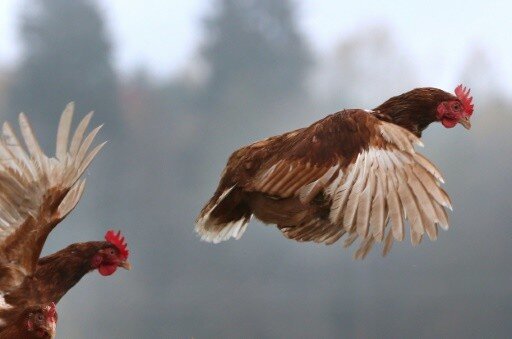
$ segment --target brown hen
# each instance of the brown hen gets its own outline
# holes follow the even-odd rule
[[[437,238],[438,226],[448,229],[448,219],[445,208],[451,208],[450,198],[439,185],[444,181],[436,167],[413,148],[421,144],[421,133],[430,123],[438,121],[449,129],[459,123],[469,129],[473,106],[469,91],[459,85],[454,95],[435,88],[418,88],[390,99],[372,110],[348,109],[330,115],[307,127],[263,140],[241,148],[231,155],[223,172],[216,192],[200,213],[196,221],[196,231],[203,240],[216,243],[231,238],[240,239],[253,215],[264,223],[275,224],[286,237],[295,240],[331,244],[346,235],[345,246],[350,246],[357,238],[362,239],[359,248],[355,253],[355,258],[364,258],[376,242],[384,242],[383,253],[388,253],[394,240],[403,241],[405,234],[405,220],[409,221],[412,244],[418,244],[425,233],[433,240]]]

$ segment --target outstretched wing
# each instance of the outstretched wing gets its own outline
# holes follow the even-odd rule
[[[79,179],[105,143],[100,144],[91,150],[89,149],[101,126],[96,127],[84,139],[84,134],[91,119],[92,112],[86,115],[78,125],[70,141],[69,140],[73,114],[74,104],[70,102],[64,110],[58,127],[55,157],[49,157],[43,153],[25,115],[21,113],[19,117],[19,123],[25,146],[21,144],[10,125],[5,122],[2,129],[3,137],[0,142],[0,263],[16,268],[25,275],[29,275],[34,271],[45,240],[50,232],[77,204],[84,190],[86,179]]]
[[[364,258],[375,242],[385,241],[384,255],[390,250],[393,240],[404,240],[404,222],[408,219],[411,229],[411,240],[413,244],[419,243],[425,232],[433,241],[437,236],[437,226],[449,227],[445,207],[451,208],[449,197],[439,185],[444,180],[434,165],[414,150],[414,145],[422,145],[421,141],[413,134],[398,125],[381,121],[366,112],[358,110],[334,114],[301,131],[296,137],[274,151],[275,155],[263,164],[260,169],[245,186],[247,190],[260,192],[280,198],[298,197],[303,204],[311,204],[321,194],[328,203],[329,213],[322,218],[312,215],[301,224],[280,228],[285,235],[296,240],[332,243],[347,233],[346,246],[350,245],[358,238],[362,239],[361,245],[354,255],[358,258]],[[393,226],[387,227],[390,220]]]
[[[431,240],[437,240],[438,226],[447,229],[449,225],[445,208],[451,208],[450,198],[439,185],[444,181],[440,173],[432,163],[414,150],[414,145],[422,145],[421,141],[410,132],[396,125],[381,121],[378,127],[379,133],[372,135],[370,147],[359,154],[354,164],[347,168],[340,183],[335,183],[327,189],[332,195],[333,202],[329,216],[332,223],[342,226],[350,234],[346,241],[346,247],[359,237],[362,243],[355,254],[355,258],[364,258],[370,251],[374,243],[384,241],[383,255],[387,254],[391,248],[394,239],[402,242],[405,236],[405,220],[409,222],[411,241],[413,245],[419,244],[425,232]],[[393,226],[386,227],[389,220]]]

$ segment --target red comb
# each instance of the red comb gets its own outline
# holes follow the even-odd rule
[[[125,238],[122,236],[120,231],[117,232],[117,235],[113,230],[109,230],[105,235],[105,239],[116,247],[119,251],[122,257],[123,255],[124,259],[128,259],[129,252],[127,248],[127,243],[124,242]]]
[[[461,102],[464,107],[464,110],[467,115],[471,116],[473,112],[474,106],[472,102],[473,97],[469,96],[470,92],[470,89],[468,89],[461,84],[460,85],[456,87],[455,92],[456,95]]]

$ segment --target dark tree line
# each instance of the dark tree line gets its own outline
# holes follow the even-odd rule
[[[23,111],[35,116],[35,123],[43,124],[51,129],[65,104],[73,99],[82,110],[95,110],[111,131],[112,127],[120,124],[120,111],[117,92],[118,84],[111,60],[111,46],[106,34],[102,18],[98,11],[94,2],[87,0],[68,1],[64,0],[30,0],[21,19],[20,35],[23,45],[23,57],[16,74],[9,98],[10,104],[9,112],[16,114]]]

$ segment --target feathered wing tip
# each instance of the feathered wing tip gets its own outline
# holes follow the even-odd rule
[[[0,142],[0,239],[5,237],[20,225],[30,215],[36,216],[47,193],[52,189],[59,191],[68,191],[58,208],[56,217],[62,218],[73,209],[83,193],[84,181],[78,180],[104,145],[103,143],[90,150],[89,149],[101,126],[95,127],[84,139],[84,135],[93,113],[87,114],[78,125],[70,140],[70,132],[74,109],[74,103],[68,103],[61,116],[57,132],[55,157],[48,157],[41,148],[27,118],[22,112],[19,116],[19,125],[25,146],[21,144],[12,128],[7,122],[3,124],[2,131],[3,137]]]
[[[231,238],[240,239],[247,227],[249,220],[244,218],[224,224],[218,224],[212,223],[208,215],[203,218],[198,219],[195,227],[195,231],[200,237],[202,241],[210,242],[216,244]]]
[[[67,215],[76,205],[81,197],[85,187],[85,180],[78,181],[92,161],[107,142],[104,142],[98,145],[89,152],[89,149],[102,125],[95,127],[84,139],[83,136],[92,117],[93,111],[87,114],[78,125],[70,141],[70,132],[74,110],[74,103],[70,102],[66,107],[61,116],[57,133],[55,158],[57,161],[55,166],[55,170],[56,175],[50,177],[53,181],[54,185],[58,185],[64,188],[70,188],[70,190],[61,203],[58,210],[61,217]]]
[[[64,175],[61,179],[64,179],[63,185],[70,187],[78,180],[90,163],[107,142],[103,142],[90,151],[88,151],[95,137],[103,125],[100,125],[93,129],[84,139],[83,137],[92,116],[93,112],[88,113],[82,120],[77,127],[70,143],[69,139],[74,107],[74,103],[68,104],[61,117],[57,133],[56,152],[56,159],[60,161],[61,170]]]
[[[55,158],[50,158],[45,155],[39,145],[28,120],[22,112],[19,117],[20,128],[22,135],[29,153],[28,155],[17,139],[9,124],[5,122],[3,132],[6,145],[10,152],[13,156],[14,162],[21,163],[25,162],[31,171],[35,168],[40,167],[40,175],[45,174],[55,181],[65,186],[71,186],[77,181],[84,171],[106,142],[99,145],[89,152],[89,148],[94,140],[102,125],[95,128],[83,139],[85,131],[92,117],[93,112],[88,113],[79,124],[74,133],[70,144],[69,139],[74,109],[74,103],[70,102],[66,107],[61,116],[57,133]],[[23,171],[18,165],[18,170]],[[55,176],[48,176],[52,174]]]
[[[364,259],[376,242],[383,242],[383,256],[390,252],[394,240],[403,242],[408,224],[410,231],[410,238],[413,246],[418,245],[425,234],[432,240],[437,240],[438,226],[446,230],[449,226],[446,209],[452,209],[450,198],[440,186],[444,181],[438,169],[426,158],[414,150],[414,144],[418,144],[419,139],[399,126],[386,123],[380,125],[380,135],[391,144],[386,148],[371,147],[366,151],[360,153],[354,163],[348,167],[341,184],[339,180],[334,180],[326,190],[333,199],[330,214],[331,223],[344,228],[348,235],[343,246],[347,247],[360,238],[359,246],[354,255],[354,259]]]
[[[58,216],[64,216],[70,213],[76,206],[81,198],[85,188],[86,179],[81,179],[83,180],[79,180],[67,194],[60,204],[58,208]]]
[[[228,222],[220,222],[212,217],[212,211],[213,213],[236,186],[232,186],[232,187],[224,191],[218,199],[212,204],[208,204],[206,208],[201,212],[196,221],[195,232],[200,236],[201,240],[208,242],[217,243],[227,240],[231,238],[240,239],[245,231],[250,220],[250,216],[244,216],[236,220],[231,220]]]
[[[70,102],[66,107],[61,116],[57,133],[56,144],[56,158],[60,160],[64,160],[67,153],[68,141],[71,126],[74,110],[74,102]]]

